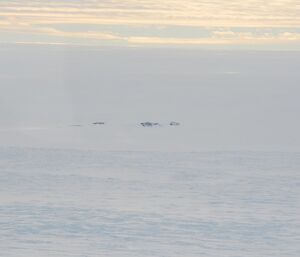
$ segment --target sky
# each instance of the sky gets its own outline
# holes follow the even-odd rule
[[[300,0],[275,0],[271,1],[259,0],[216,0],[212,1],[182,0],[70,0],[1,0],[0,5],[0,44],[53,44],[99,46],[138,46],[142,47],[153,46],[209,47],[265,49],[300,50]]]

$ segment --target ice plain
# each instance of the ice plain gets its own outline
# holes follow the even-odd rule
[[[193,256],[299,256],[299,231],[300,227],[299,214],[300,203],[299,199],[300,187],[299,175],[300,163],[300,154],[282,153],[228,152],[187,153],[141,152],[106,152],[27,148],[0,148],[1,226],[1,255],[9,257],[24,256]]]
[[[298,100],[300,77],[297,71],[300,63],[299,52],[259,52],[140,49],[65,49],[58,47],[1,46],[0,97],[0,256],[11,257],[65,257],[132,256],[183,257],[197,256],[216,257],[299,256],[300,226],[300,154],[299,119],[300,105]],[[162,126],[149,128],[140,126],[140,122],[159,122]],[[177,127],[167,126],[173,120],[182,123]],[[93,126],[97,121],[105,121],[105,126]]]

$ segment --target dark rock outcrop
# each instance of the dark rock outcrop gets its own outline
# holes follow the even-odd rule
[[[173,121],[168,124],[171,126],[180,126],[180,123],[178,122]]]
[[[148,127],[159,126],[161,125],[159,123],[151,122],[141,122],[143,123],[139,123],[144,127]]]
[[[105,122],[94,122],[93,125],[105,125]]]

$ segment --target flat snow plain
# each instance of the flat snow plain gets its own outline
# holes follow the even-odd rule
[[[300,56],[298,52],[236,52],[152,49],[64,49],[60,47],[0,46],[0,116],[0,256],[11,257],[153,257],[251,257],[298,257],[300,250],[300,153],[299,90],[300,78],[299,74]],[[144,121],[160,122],[163,126],[150,128],[139,126]],[[177,127],[168,126],[169,121],[178,121],[182,125]],[[95,126],[91,123],[104,120],[105,125]]]
[[[93,257],[100,256],[231,256],[299,256],[300,223],[299,216],[300,204],[299,200],[300,190],[299,172],[300,168],[300,154],[282,153],[226,152],[189,153],[137,152],[103,152],[89,151],[6,148],[0,148],[0,163],[1,173],[0,184],[1,196],[0,219],[1,223],[0,240],[1,255],[6,257],[25,256],[89,256]]]

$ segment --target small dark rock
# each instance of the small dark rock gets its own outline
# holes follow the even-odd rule
[[[104,125],[106,123],[104,122],[94,122],[93,125]]]
[[[169,125],[172,126],[180,126],[180,124],[181,123],[177,122],[172,121],[172,123],[171,121]]]
[[[141,123],[142,126],[147,127],[159,126],[160,124],[159,123],[151,122],[145,122]]]

